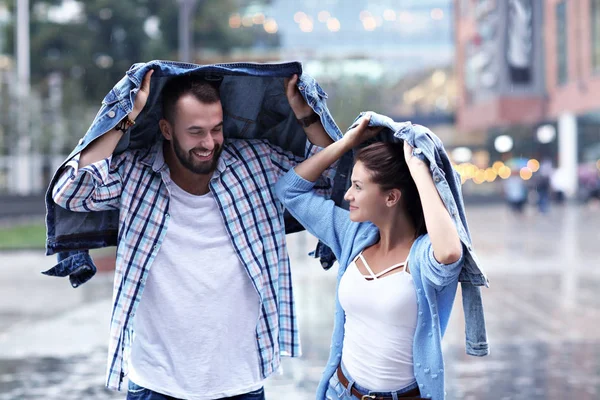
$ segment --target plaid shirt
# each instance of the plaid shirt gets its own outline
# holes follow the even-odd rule
[[[292,290],[291,273],[286,246],[283,216],[284,209],[272,190],[277,179],[303,159],[260,140],[227,140],[210,183],[210,187],[225,221],[227,230],[234,248],[247,271],[261,299],[260,317],[256,329],[256,337],[262,377],[267,378],[280,364],[280,355],[300,356],[300,347],[298,329]],[[169,194],[162,176],[170,173],[162,155],[162,139],[150,149],[132,150],[97,162],[79,169],[79,153],[69,161],[53,189],[52,196],[57,204],[69,210],[83,212],[119,209],[119,227],[109,346],[106,387],[120,391],[124,377],[127,373],[127,362],[133,335],[133,321],[151,266],[166,233],[169,221]],[[329,194],[332,168],[324,176],[322,190],[323,194]],[[306,155],[316,153],[320,148],[307,142]]]

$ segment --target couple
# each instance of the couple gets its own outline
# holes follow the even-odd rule
[[[304,159],[261,140],[224,139],[223,116],[218,84],[194,74],[171,78],[161,91],[163,116],[159,124],[161,138],[150,148],[113,153],[147,103],[153,71],[147,72],[129,115],[68,160],[50,189],[53,202],[65,209],[78,212],[119,210],[117,253],[109,350],[107,387],[119,390],[125,375],[129,380],[127,399],[163,400],[168,399],[264,399],[263,382],[279,365],[281,355],[299,356],[299,341],[283,222],[284,207],[311,232],[331,248],[340,263],[337,307],[330,359],[316,398],[321,399],[354,399],[443,398],[443,365],[440,341],[447,324],[456,291],[463,254],[458,232],[436,189],[428,167],[407,143],[377,143],[359,150],[352,173],[352,185],[344,196],[351,206],[349,212],[324,199],[331,189],[332,165],[345,153],[377,134],[366,116],[334,144],[319,119],[297,89],[297,75],[285,81],[288,102],[308,138]]]

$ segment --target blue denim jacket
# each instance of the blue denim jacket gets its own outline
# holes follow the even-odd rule
[[[414,149],[414,153],[428,164],[434,180],[436,188],[444,204],[448,210],[456,226],[463,246],[464,262],[459,277],[461,285],[463,308],[465,316],[466,342],[466,353],[475,356],[489,355],[489,351],[480,286],[489,286],[489,282],[473,249],[471,238],[465,214],[465,209],[462,196],[460,176],[453,167],[440,139],[426,127],[406,122],[395,122],[390,118],[370,111],[371,117],[369,126],[378,126],[385,127],[376,139],[385,141],[406,140]],[[350,172],[354,157],[349,153],[344,156],[338,165],[333,192],[331,198],[338,204],[347,209],[347,204],[343,200],[343,195],[350,185]],[[319,256],[324,267],[330,267],[335,257],[330,249],[320,243],[315,255]],[[356,126],[357,122],[366,113],[362,112],[356,119],[352,127]]]
[[[153,69],[150,94],[144,109],[136,121],[136,125],[125,134],[117,146],[115,155],[127,149],[142,148],[153,142],[161,135],[158,124],[162,114],[160,92],[170,77],[190,73],[199,73],[220,83],[220,91],[224,114],[224,131],[229,138],[253,139],[258,138],[266,139],[285,150],[304,157],[306,134],[297,122],[285,96],[283,79],[294,74],[299,74],[298,88],[307,102],[320,117],[325,130],[335,140],[341,139],[341,132],[335,123],[326,105],[327,95],[313,78],[302,73],[302,65],[297,62],[270,64],[236,63],[232,64],[200,65],[167,61],[152,61],[147,63],[134,64],[125,75],[104,98],[101,107],[88,131],[58,170],[62,168],[70,158],[84,149],[95,139],[111,130],[132,110],[135,96],[147,71]],[[47,232],[46,255],[57,254],[58,264],[43,274],[64,277],[68,276],[73,287],[83,284],[96,273],[96,268],[87,250],[91,249],[117,245],[118,211],[76,213],[58,206],[52,201],[51,190],[57,180],[59,173],[55,173],[46,195],[46,224]],[[291,233],[303,229],[290,215],[286,216],[286,232]]]

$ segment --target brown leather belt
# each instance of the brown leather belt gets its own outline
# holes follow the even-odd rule
[[[378,396],[366,394],[360,392],[353,386],[351,389],[351,394],[360,400],[393,400],[392,396]],[[397,395],[397,397],[406,400],[427,400],[419,396],[421,395],[418,387],[407,392]],[[337,367],[337,376],[340,383],[345,387],[347,387],[349,383],[348,379],[344,375],[340,367]]]

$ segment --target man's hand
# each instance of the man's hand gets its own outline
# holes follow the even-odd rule
[[[300,119],[308,116],[312,114],[313,112],[312,108],[307,104],[300,92],[297,86],[298,78],[297,74],[295,74],[290,78],[286,78],[284,82],[286,94],[288,101],[297,119]]]
[[[141,112],[145,106],[150,93],[150,80],[154,70],[149,70],[146,74],[143,79],[142,84],[135,97],[133,108],[132,112],[129,114],[129,118],[134,121]]]

